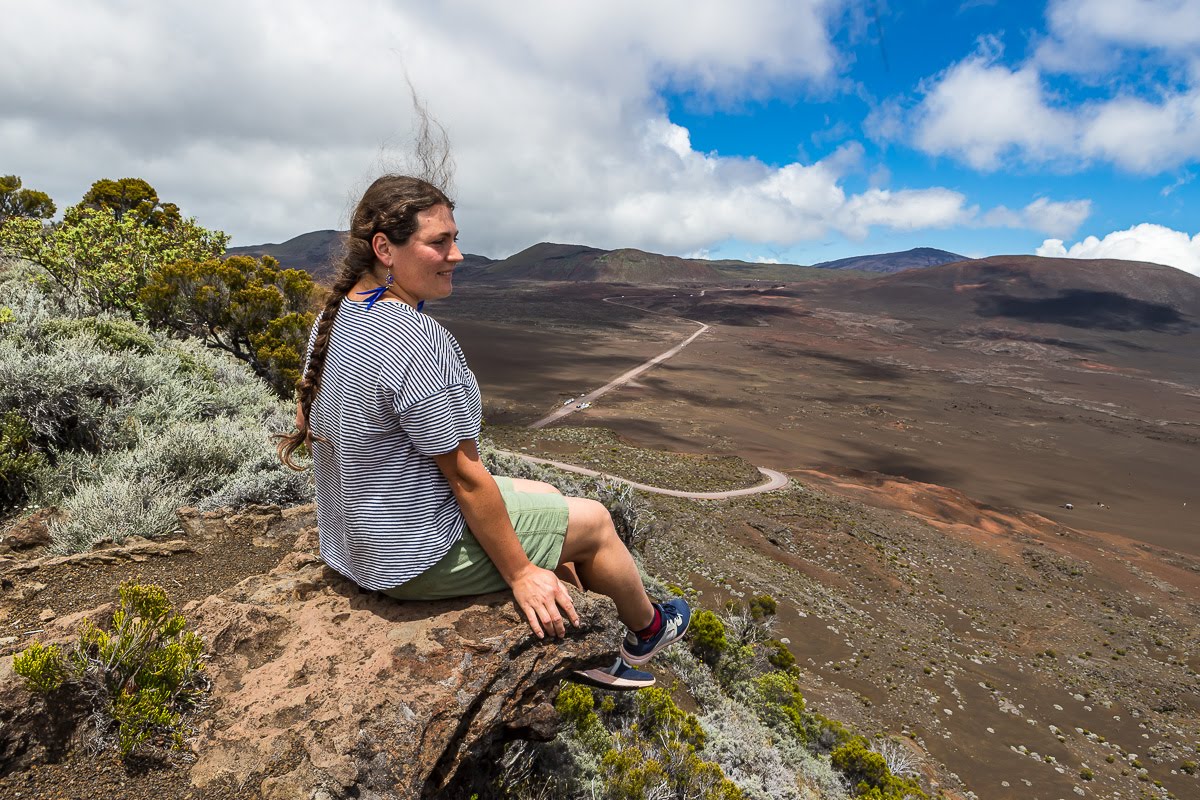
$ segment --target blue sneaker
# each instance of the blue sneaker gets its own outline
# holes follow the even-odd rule
[[[662,626],[656,635],[646,640],[641,640],[635,632],[629,631],[620,646],[620,654],[629,664],[638,665],[645,663],[661,650],[683,637],[690,623],[691,612],[688,603],[682,598],[674,598],[662,604],[655,604],[662,613]]]
[[[579,682],[586,683],[602,688],[613,690],[633,690],[650,687],[656,684],[656,679],[651,673],[635,669],[627,664],[622,658],[618,657],[613,665],[606,669],[597,668],[586,670],[574,671],[572,679]]]

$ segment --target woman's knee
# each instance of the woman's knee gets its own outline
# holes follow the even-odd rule
[[[584,498],[568,497],[568,522],[566,538],[564,545],[564,561],[587,557],[601,547],[609,537],[616,535],[610,514],[605,506],[597,501]],[[566,554],[573,557],[567,559]]]

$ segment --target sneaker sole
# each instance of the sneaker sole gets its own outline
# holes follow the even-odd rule
[[[625,648],[624,640],[620,643],[620,655],[630,666],[638,666],[647,662],[655,655],[673,644],[681,640],[690,626],[691,620],[689,616],[688,623],[678,633],[675,637],[669,641],[660,644],[648,653],[640,656],[629,654]]]
[[[611,690],[634,690],[654,686],[657,680],[652,677],[649,681],[633,681],[620,677],[612,675],[601,669],[593,669],[589,670],[577,670],[572,673],[572,680]]]

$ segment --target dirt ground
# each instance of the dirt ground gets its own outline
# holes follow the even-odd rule
[[[697,326],[661,313],[675,313],[712,324],[712,328],[677,356],[567,420],[567,424],[608,427],[642,446],[689,452],[738,455],[756,464],[781,470],[849,468],[895,475],[961,490],[980,502],[1036,512],[1074,527],[1118,533],[1155,545],[1200,555],[1200,501],[1191,464],[1200,463],[1200,373],[1194,368],[1200,335],[1080,330],[958,318],[889,317],[844,293],[705,292],[671,289],[656,293],[619,287],[560,285],[527,290],[538,300],[512,302],[535,311],[531,318],[494,319],[497,289],[462,289],[439,312],[460,341],[483,387],[490,420],[512,423],[528,422],[690,334]],[[597,301],[616,292],[656,312],[635,320],[636,311]]]
[[[765,591],[781,600],[780,629],[806,670],[803,683],[812,706],[870,732],[909,736],[925,751],[928,772],[946,790],[1015,798],[1200,796],[1200,782],[1188,771],[1200,757],[1200,539],[1193,464],[1200,463],[1200,392],[1194,368],[1195,334],[1051,328],[949,314],[888,316],[861,298],[812,290],[773,292],[673,290],[641,293],[646,308],[705,321],[714,327],[676,357],[564,423],[610,427],[629,446],[726,456],[787,471],[798,481],[790,491],[719,503],[656,499],[668,533],[650,556],[651,568],[697,590],[704,607],[717,608],[729,597]],[[562,394],[596,386],[637,360],[608,365],[635,340],[643,358],[696,330],[694,324],[650,314],[640,323],[598,301],[631,288],[539,286],[540,324],[560,331],[552,349],[522,338],[520,385],[506,381],[497,353],[510,353],[505,322],[488,318],[487,289],[461,290],[440,317],[459,338],[481,381],[490,416],[512,423],[533,421],[562,401]]]

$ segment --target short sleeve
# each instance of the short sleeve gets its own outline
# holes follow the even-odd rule
[[[479,400],[477,387],[473,385],[459,384],[446,387],[412,404],[399,414],[401,425],[417,450],[425,455],[432,456],[450,452],[455,449],[461,440],[477,438],[480,432]]]
[[[409,340],[403,359],[396,371],[385,374],[384,384],[392,394],[393,408],[403,429],[419,452],[430,457],[453,451],[461,440],[477,438],[480,432],[482,409],[478,385],[454,339],[440,327],[425,328]]]

